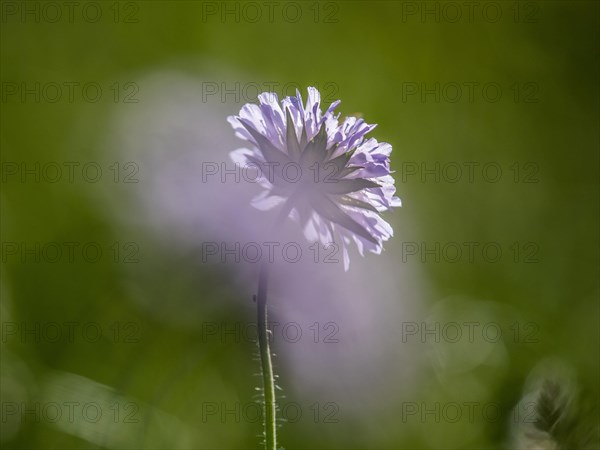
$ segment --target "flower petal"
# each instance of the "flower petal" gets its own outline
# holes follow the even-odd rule
[[[287,155],[279,150],[263,135],[252,127],[251,123],[241,118],[241,122],[255,141],[257,147],[264,157],[267,162],[272,163],[277,163],[283,166],[291,161]]]
[[[380,187],[380,185],[370,180],[364,179],[344,179],[340,180],[337,180],[334,182],[327,183],[327,182],[322,183],[324,191],[330,194],[342,195],[358,191],[369,188],[376,188]]]
[[[365,228],[349,216],[336,205],[335,203],[325,196],[321,195],[315,195],[312,202],[316,212],[324,218],[338,224],[362,237],[367,240],[377,244],[378,242]]]

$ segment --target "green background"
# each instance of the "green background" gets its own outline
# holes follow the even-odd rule
[[[201,81],[207,72],[211,82],[269,83],[328,86],[327,100],[342,99],[341,115],[362,112],[368,122],[379,124],[374,136],[393,145],[392,164],[403,207],[386,215],[397,235],[386,247],[393,262],[385,276],[394,277],[413,266],[423,273],[427,288],[437,293],[421,306],[428,311],[440,298],[470,298],[464,309],[485,309],[488,319],[533,326],[532,341],[505,341],[505,371],[484,364],[455,376],[441,376],[427,363],[409,396],[390,388],[387,404],[329,423],[312,421],[309,403],[289,392],[287,400],[304,404],[305,418],[280,429],[281,446],[293,448],[507,448],[510,429],[507,419],[489,420],[403,420],[403,402],[437,402],[444,405],[485,386],[482,402],[496,403],[508,412],[520,399],[529,373],[548,356],[570,368],[582,401],[572,411],[583,430],[597,428],[599,387],[598,234],[599,107],[599,2],[482,2],[470,19],[462,1],[458,21],[446,2],[296,2],[303,14],[296,23],[282,13],[285,1],[275,8],[272,22],[262,5],[262,17],[254,24],[246,3],[227,2],[227,8],[239,8],[241,16],[219,16],[224,3],[187,1],[99,2],[102,17],[93,24],[76,9],[71,24],[63,3],[61,20],[50,24],[47,16],[11,14],[12,8],[43,8],[44,2],[3,2],[1,35],[2,257],[2,443],[4,448],[258,448],[260,423],[247,420],[202,421],[202,402],[249,402],[259,382],[253,342],[202,342],[202,330],[179,326],[165,317],[180,313],[228,324],[253,320],[251,304],[242,308],[236,299],[250,294],[235,287],[235,268],[213,268],[181,256],[158,236],[121,228],[113,208],[99,200],[99,185],[82,181],[51,183],[4,173],[17,164],[101,161],[106,168],[115,157],[103,153],[109,126],[117,108],[126,116],[145,109],[143,75],[158,70],[174,70]],[[140,264],[130,266],[107,257],[97,263],[24,261],[10,252],[12,243],[101,242],[108,255],[111,242],[138,242]],[[105,415],[115,400],[121,409],[119,420],[59,422],[11,413],[5,408],[43,401],[48,391],[59,401],[103,402]],[[495,264],[478,257],[474,262],[407,258],[401,243],[470,242],[499,242],[506,255]],[[14,326],[45,326],[52,322],[100,323],[105,335],[97,343],[75,338],[73,343],[11,334]],[[97,103],[86,102],[76,89],[72,103],[63,95],[56,103],[20,93],[21,86],[67,81],[100,83],[104,93]],[[142,292],[154,292],[154,313],[140,307],[124,280],[132,269]],[[452,166],[476,161],[473,183],[465,177],[452,183]],[[480,169],[491,162],[503,169],[500,181],[490,182]],[[438,311],[444,321],[463,320],[459,306]],[[137,103],[123,104],[126,83],[135,83]],[[502,88],[497,102],[480,89],[489,82]],[[242,105],[229,98],[218,113],[235,114]],[[440,180],[421,173],[421,164],[440,169]],[[281,367],[282,386],[295,375],[289,368]],[[472,102],[463,86],[476,82]],[[421,16],[421,8],[438,8],[439,13]],[[139,173],[139,188],[154,181]],[[462,96],[454,102],[454,85],[463,87]],[[422,94],[424,88],[434,89],[439,82],[439,94]],[[119,83],[119,102],[114,101],[113,83]],[[404,97],[406,90],[416,87],[418,93]],[[123,419],[131,411],[138,422]],[[217,14],[205,15],[214,5]]]

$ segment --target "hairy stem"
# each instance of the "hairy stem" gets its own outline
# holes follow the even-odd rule
[[[261,360],[265,413],[264,428],[265,444],[266,450],[276,450],[276,419],[275,386],[268,332],[267,319],[267,297],[268,275],[268,263],[263,263],[260,268],[256,301],[257,305],[257,322],[259,349]],[[285,203],[280,211],[272,229],[272,236],[278,236],[280,228],[283,224],[293,208],[296,200],[296,195],[292,195]]]
[[[258,338],[261,361],[265,411],[264,430],[266,450],[276,450],[276,416],[275,393],[275,387],[268,332],[267,321],[267,296],[268,270],[266,264],[263,264],[260,270],[257,295],[257,314]]]

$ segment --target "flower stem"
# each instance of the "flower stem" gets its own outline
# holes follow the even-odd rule
[[[275,387],[268,333],[267,320],[267,295],[268,273],[266,264],[263,264],[260,269],[257,296],[257,314],[258,338],[261,361],[265,412],[264,428],[265,444],[266,450],[276,450],[276,420]]]
[[[260,268],[258,286],[256,299],[257,307],[257,318],[258,338],[262,372],[264,398],[265,414],[264,426],[265,446],[266,450],[276,450],[276,419],[275,386],[268,332],[267,319],[267,296],[268,274],[268,263],[263,263]],[[296,195],[292,195],[282,207],[272,228],[272,236],[278,236],[278,232],[293,208],[296,200]]]

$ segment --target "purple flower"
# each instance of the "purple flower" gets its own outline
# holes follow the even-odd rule
[[[384,211],[401,205],[400,199],[395,196],[394,180],[391,175],[389,159],[392,149],[390,144],[364,137],[377,125],[369,125],[359,118],[347,117],[340,124],[338,115],[332,113],[341,101],[333,102],[324,114],[321,110],[319,90],[309,86],[307,104],[303,104],[301,94],[283,99],[280,104],[275,93],[262,93],[258,98],[259,104],[245,104],[238,115],[227,117],[238,137],[249,142],[249,148],[242,148],[231,152],[232,160],[244,167],[259,168],[264,176],[260,179],[265,190],[251,202],[258,209],[267,210],[281,205],[283,214],[300,222],[307,240],[326,244],[335,243],[343,249],[345,270],[349,267],[348,245],[354,240],[362,256],[365,250],[378,254],[382,252],[382,243],[393,235],[393,229],[379,214]]]

